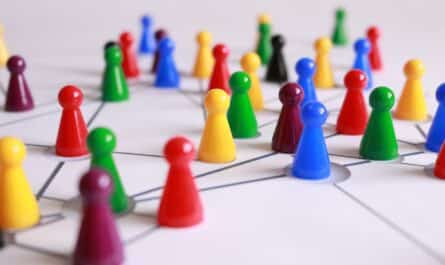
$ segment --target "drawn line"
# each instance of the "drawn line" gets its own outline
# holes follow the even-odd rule
[[[98,115],[102,110],[105,106],[105,102],[101,102],[99,106],[90,118],[88,122],[87,123],[88,128],[96,118]]]
[[[160,228],[159,225],[156,225],[152,227],[139,234],[136,235],[124,241],[125,246],[126,245],[129,245],[136,242],[137,241],[147,236],[152,234],[152,233]]]
[[[138,156],[151,157],[164,158],[164,156],[163,155],[153,154],[136,153],[130,152],[115,151],[114,153],[116,154],[127,155]]]
[[[400,154],[400,157],[405,157],[412,156],[425,153],[425,151],[416,151],[418,152],[413,152],[404,154]]]
[[[41,196],[41,199],[43,199],[55,201],[64,203],[68,201],[66,200],[61,198],[57,198],[52,196],[48,196],[44,195],[45,196]]]
[[[339,154],[329,153],[329,155],[340,157],[342,157],[354,159],[358,159],[362,160],[364,159],[360,157],[348,156],[350,155]]]
[[[356,166],[356,165],[360,165],[372,162],[371,160],[363,160],[365,161],[361,161],[350,163],[348,163],[341,166],[347,167]]]
[[[200,106],[203,114],[204,121],[208,120],[207,119],[207,114],[204,104],[204,95],[203,97],[202,95],[201,100]],[[205,91],[204,85],[204,81],[200,79],[198,79],[198,85],[199,89],[202,94],[203,96],[204,94],[204,89]]]
[[[397,139],[398,142],[414,146],[415,147],[416,147],[422,143],[416,143],[410,142],[405,140]]]
[[[419,124],[416,124],[414,125],[417,130],[423,137],[424,138],[426,139],[426,134],[422,128],[421,128]]]
[[[270,125],[276,122],[278,120],[276,119],[269,121],[264,123],[264,124],[259,125],[258,128],[262,128]]]
[[[62,168],[64,166],[65,162],[59,162],[48,178],[38,192],[36,196],[37,201],[38,200],[42,197],[44,193],[47,189],[51,183],[54,179],[57,174]]]
[[[181,90],[177,90],[177,92],[185,97],[194,105],[200,108],[201,110],[201,103],[188,94]]]
[[[58,253],[45,249],[30,245],[15,242],[11,244],[17,247],[35,252],[41,254],[47,255],[53,257],[54,257],[65,260],[69,258],[69,256],[65,254],[59,253]]]
[[[417,164],[411,163],[401,162],[400,164],[409,166],[420,167],[424,168],[425,166]]]
[[[335,136],[340,135],[338,133],[335,133],[328,135],[323,138],[328,139]]]

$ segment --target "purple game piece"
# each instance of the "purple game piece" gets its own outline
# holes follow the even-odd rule
[[[33,99],[24,75],[24,71],[26,67],[25,60],[21,56],[15,55],[9,58],[7,62],[7,67],[10,73],[10,78],[7,91],[5,107],[5,110],[14,112],[27,111],[33,109],[34,107]]]
[[[74,253],[73,262],[74,265],[119,265],[123,263],[124,259],[123,247],[115,223],[109,204],[109,199],[112,188],[112,183],[111,179],[106,172],[101,169],[93,168],[81,177],[79,187],[83,202],[83,216]]]
[[[167,33],[164,29],[158,29],[155,33],[156,45],[158,46],[159,43],[165,36],[166,38],[168,34]],[[159,50],[157,46],[156,48],[155,55],[154,57],[152,66],[151,71],[152,73],[156,73],[159,60]]]

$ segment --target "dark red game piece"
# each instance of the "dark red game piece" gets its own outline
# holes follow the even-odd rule
[[[83,202],[83,214],[73,258],[73,265],[119,265],[123,263],[124,259],[123,247],[116,226],[112,212],[109,205],[109,197],[113,188],[111,179],[104,170],[96,168],[92,168],[85,174],[81,178],[79,187]]]
[[[366,106],[366,102],[363,94],[363,90],[367,84],[367,78],[365,73],[360,70],[354,69],[347,73],[344,78],[344,83],[347,90],[338,118],[336,128],[337,133],[351,135],[360,135],[364,133],[367,125],[368,118],[368,114]]]
[[[157,47],[159,43],[163,38],[168,36],[167,32],[163,29],[159,29],[155,32],[155,37]],[[155,55],[154,57],[152,66],[151,71],[152,73],[156,73],[160,54],[158,48],[156,47]]]
[[[126,78],[134,78],[138,77],[140,72],[139,69],[135,50],[134,49],[134,39],[131,33],[129,32],[124,32],[120,35],[119,39],[123,57],[122,66]]]
[[[281,87],[279,94],[279,98],[282,103],[282,107],[278,122],[275,129],[272,140],[272,150],[282,153],[295,153],[303,127],[301,120],[300,110],[300,106],[304,96],[303,90],[297,83],[287,83]]]
[[[24,75],[24,71],[26,67],[25,60],[21,56],[15,55],[9,58],[7,62],[7,67],[10,73],[10,78],[7,90],[5,109],[6,111],[17,112],[26,111],[30,110],[34,108],[34,104],[32,96]]]
[[[371,47],[369,55],[369,60],[372,70],[373,70],[377,71],[382,69],[383,67],[378,41],[380,37],[380,30],[375,26],[371,26],[367,31],[367,37],[371,43]]]
[[[71,85],[67,85],[60,90],[58,97],[59,103],[63,109],[60,121],[57,139],[56,142],[56,154],[60,156],[72,157],[85,155],[89,153],[87,148],[86,141],[88,133],[87,127],[80,109],[83,99],[82,91],[78,88]]]
[[[195,158],[195,149],[192,143],[184,137],[179,136],[173,138],[168,141],[164,148],[164,154],[170,166],[166,182],[161,199],[157,217],[159,226],[176,227],[187,227],[195,225],[199,223],[203,220],[203,211],[199,194],[196,187],[193,175],[190,168],[190,162]]]
[[[434,170],[434,175],[439,178],[441,179],[445,179],[445,148],[443,143],[435,163]]]
[[[226,91],[230,96],[231,90],[229,84],[230,73],[228,68],[227,61],[230,52],[228,47],[223,44],[218,44],[214,46],[212,53],[215,60],[214,66],[209,83],[208,90],[217,88]]]

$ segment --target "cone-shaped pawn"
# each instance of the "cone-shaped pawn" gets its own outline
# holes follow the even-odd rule
[[[215,89],[215,88],[222,89],[228,94],[230,95],[232,92],[229,86],[229,72],[227,63],[227,59],[230,53],[229,49],[226,45],[222,44],[218,44],[213,47],[212,53],[215,61],[208,87],[208,90]]]
[[[105,60],[106,64],[105,69],[103,76],[102,89],[102,100],[106,102],[116,102],[125,101],[129,99],[129,94],[128,87],[122,67],[122,54],[121,50],[119,46],[111,46],[105,50]]]
[[[179,88],[180,82],[180,76],[176,66],[173,54],[175,47],[174,42],[170,38],[166,37],[160,41],[158,48],[159,50],[159,57],[158,66],[156,74],[156,78],[154,84],[155,87],[162,88]]]
[[[440,149],[445,139],[445,122],[444,124],[445,118],[445,83],[442,83],[438,88],[436,92],[436,98],[439,104],[435,114],[427,136],[425,147],[428,150],[434,152],[439,152]]]
[[[382,70],[383,66],[379,45],[380,31],[376,26],[371,26],[367,31],[367,37],[371,44],[371,47],[369,55],[369,59],[370,65],[372,70],[377,71]]]
[[[153,74],[157,72],[158,65],[160,53],[159,50],[159,44],[162,39],[168,36],[166,30],[162,29],[158,29],[155,33],[156,45],[156,49],[154,58],[152,63],[151,72]]]
[[[434,167],[434,175],[439,178],[441,179],[445,179],[445,149],[443,143],[442,146],[436,160]]]
[[[212,72],[214,63],[214,59],[212,54],[211,47],[212,37],[210,33],[206,31],[202,31],[197,34],[196,40],[198,44],[198,52],[196,56],[193,72],[193,76],[200,79],[204,79],[209,78]]]
[[[0,23],[0,67],[1,67],[5,66],[9,58],[9,54],[4,37],[4,29],[2,25]]]
[[[275,35],[271,38],[271,42],[273,49],[273,51],[267,66],[266,75],[265,79],[270,82],[282,83],[288,81],[287,67],[284,56],[283,52],[283,48],[285,44],[285,38],[281,35]]]
[[[91,167],[98,167],[103,169],[111,176],[114,189],[110,199],[111,206],[114,213],[122,213],[128,210],[129,203],[117,168],[114,161],[112,154],[116,146],[116,138],[114,134],[109,128],[99,127],[92,130],[87,137],[87,142],[88,148],[91,153]]]
[[[227,118],[227,112],[230,102],[230,97],[222,89],[212,89],[206,95],[204,104],[207,112],[207,118],[205,123],[205,127],[202,134],[199,147],[198,155],[198,159],[205,162],[216,163],[226,163],[235,160],[236,154],[236,148]]]
[[[323,104],[319,102],[314,101],[306,103],[302,108],[301,117],[303,124],[303,129],[292,166],[292,175],[297,178],[312,180],[318,180],[328,178],[330,175],[330,161],[323,133],[322,127],[326,120],[328,115],[327,111]]]
[[[62,156],[71,157],[82,156],[88,154],[88,148],[87,150],[86,140],[88,133],[87,127],[80,109],[83,99],[83,95],[81,90],[74,86],[68,85],[61,89],[58,96],[59,103],[63,109],[59,125],[58,133],[55,150],[57,155]]]
[[[252,52],[247,52],[241,59],[241,65],[243,69],[249,76],[251,80],[251,87],[248,93],[251,103],[255,111],[260,111],[264,109],[264,100],[261,87],[260,81],[257,72],[261,65],[261,61],[259,57],[256,53]]]
[[[398,157],[398,146],[392,120],[391,111],[395,100],[394,95],[391,89],[387,87],[376,87],[370,95],[369,100],[372,110],[364,135],[361,141],[359,153],[363,158],[371,160],[391,160]]]
[[[122,66],[124,73],[127,78],[135,78],[139,76],[140,72],[137,60],[136,53],[134,49],[134,39],[133,35],[129,32],[124,32],[120,35],[119,39],[123,57]]]
[[[269,15],[265,14],[261,14],[258,19],[258,40],[256,48],[256,52],[259,56],[261,60],[262,65],[268,65],[270,58],[272,54],[271,33],[271,19]]]
[[[335,46],[345,46],[348,42],[348,37],[347,35],[345,22],[346,18],[346,11],[342,8],[338,8],[335,13],[335,24],[332,36],[332,41]]]
[[[416,59],[412,59],[407,62],[404,67],[404,72],[406,77],[406,81],[404,86],[395,111],[394,114],[395,118],[405,120],[417,121],[421,121],[426,120],[428,115],[422,80],[422,77],[424,73],[424,65],[420,60]]]
[[[83,204],[82,209],[83,215],[78,234],[76,246],[74,251],[73,260],[73,265],[118,265],[123,264],[124,256],[123,244],[119,236],[118,232],[108,201],[113,188],[112,181],[105,171],[98,168],[93,168],[83,175],[80,181],[79,188],[82,198]]]
[[[302,58],[296,62],[295,66],[295,70],[298,76],[297,82],[304,91],[304,95],[301,106],[302,105],[310,101],[317,101],[317,97],[315,87],[313,81],[313,77],[315,73],[316,68],[315,63],[312,59],[308,58]]]
[[[25,174],[22,163],[26,155],[26,148],[21,140],[11,137],[5,137],[0,139],[0,225],[0,230],[18,229],[22,229],[30,227],[38,223],[40,216],[38,205],[35,197],[32,191]]]
[[[156,48],[156,43],[153,34],[153,21],[151,17],[147,15],[143,15],[141,19],[141,27],[142,25],[139,47],[139,53],[145,55],[154,53]]]
[[[303,127],[301,120],[300,113],[301,111],[300,106],[304,96],[303,90],[297,83],[288,83],[281,87],[279,94],[279,98],[282,104],[282,108],[280,114],[272,139],[272,150],[282,153],[295,153]]]
[[[363,38],[364,39],[358,39],[354,44],[354,48],[356,55],[356,57],[352,68],[354,69],[358,69],[362,71],[366,74],[367,78],[367,84],[366,89],[371,89],[373,86],[373,77],[370,64],[369,63],[369,53],[371,48],[371,44],[370,43],[367,39]]]
[[[350,70],[345,76],[344,83],[347,90],[337,121],[336,130],[338,134],[355,135],[361,135],[365,131],[368,119],[368,114],[365,99],[363,93],[363,91],[367,84],[366,74],[359,70]]]
[[[27,83],[24,73],[26,66],[25,60],[21,56],[15,55],[9,58],[7,62],[7,68],[10,73],[10,77],[7,89],[5,107],[5,111],[18,112],[32,110],[34,106],[33,98],[31,94],[30,89]]]
[[[190,168],[190,163],[195,157],[195,149],[192,143],[184,137],[177,136],[168,141],[164,148],[164,154],[169,164],[169,169],[166,182],[162,194],[157,216],[159,226],[176,227],[189,227],[200,223],[203,219],[203,210],[200,197],[196,187],[193,175]]]
[[[326,37],[322,37],[317,39],[314,44],[314,48],[316,52],[315,60],[316,66],[316,70],[314,76],[314,81],[315,87],[320,88],[333,88],[335,84],[334,81],[334,76],[330,60],[329,54],[332,47],[332,43],[330,39]]]

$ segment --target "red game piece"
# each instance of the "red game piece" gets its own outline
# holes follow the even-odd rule
[[[168,36],[167,32],[163,29],[158,29],[155,33],[156,45],[158,46],[159,43],[163,38]],[[156,73],[160,54],[158,48],[156,47],[155,55],[154,57],[152,66],[151,71],[152,73]]]
[[[279,98],[283,105],[280,114],[278,122],[276,126],[272,140],[272,150],[283,153],[295,153],[303,127],[301,120],[300,113],[301,112],[300,105],[303,99],[304,95],[303,89],[297,83],[287,83],[280,89]]]
[[[87,148],[86,141],[88,132],[87,127],[80,109],[83,99],[83,95],[80,89],[71,85],[67,85],[60,90],[58,97],[59,103],[63,109],[56,142],[56,154],[60,156],[72,157],[85,155],[89,153]]]
[[[376,71],[381,70],[383,66],[379,47],[378,40],[380,36],[380,33],[379,29],[375,26],[371,26],[367,31],[367,37],[369,40],[371,44],[371,49],[369,55],[369,60],[372,70]]]
[[[361,135],[365,131],[368,119],[368,114],[365,99],[363,94],[363,90],[367,84],[367,78],[365,73],[360,70],[354,69],[347,73],[344,78],[344,83],[347,90],[338,118],[336,129],[337,133],[351,135]]]
[[[73,265],[119,265],[123,263],[124,259],[124,253],[123,248],[109,204],[109,197],[112,190],[112,181],[105,171],[97,168],[92,168],[87,173],[82,176],[79,186],[83,201],[83,215],[73,256]]]
[[[120,39],[120,44],[122,52],[123,57],[122,66],[126,78],[134,78],[138,77],[140,72],[139,69],[136,54],[134,48],[134,39],[131,33],[129,32],[123,32],[120,36],[119,41]]]
[[[226,45],[222,44],[218,44],[214,46],[212,53],[215,60],[214,66],[209,83],[208,90],[217,88],[219,89],[223,89],[227,94],[231,95],[231,90],[229,84],[230,73],[229,72],[227,62],[227,58],[229,54],[229,49]]]
[[[9,58],[7,62],[7,67],[10,73],[10,78],[6,95],[5,110],[14,112],[27,111],[33,109],[34,107],[33,99],[24,75],[24,71],[26,67],[25,61],[21,56],[15,55]]]
[[[164,154],[170,166],[166,182],[161,199],[157,217],[159,226],[176,227],[187,227],[195,225],[199,223],[203,220],[203,211],[199,194],[196,187],[192,173],[190,169],[190,162],[195,158],[195,149],[192,143],[184,137],[179,136],[173,138],[168,141],[164,148]]]
[[[436,160],[434,168],[434,175],[439,178],[441,179],[445,179],[445,146],[443,143],[441,147],[441,148]]]

